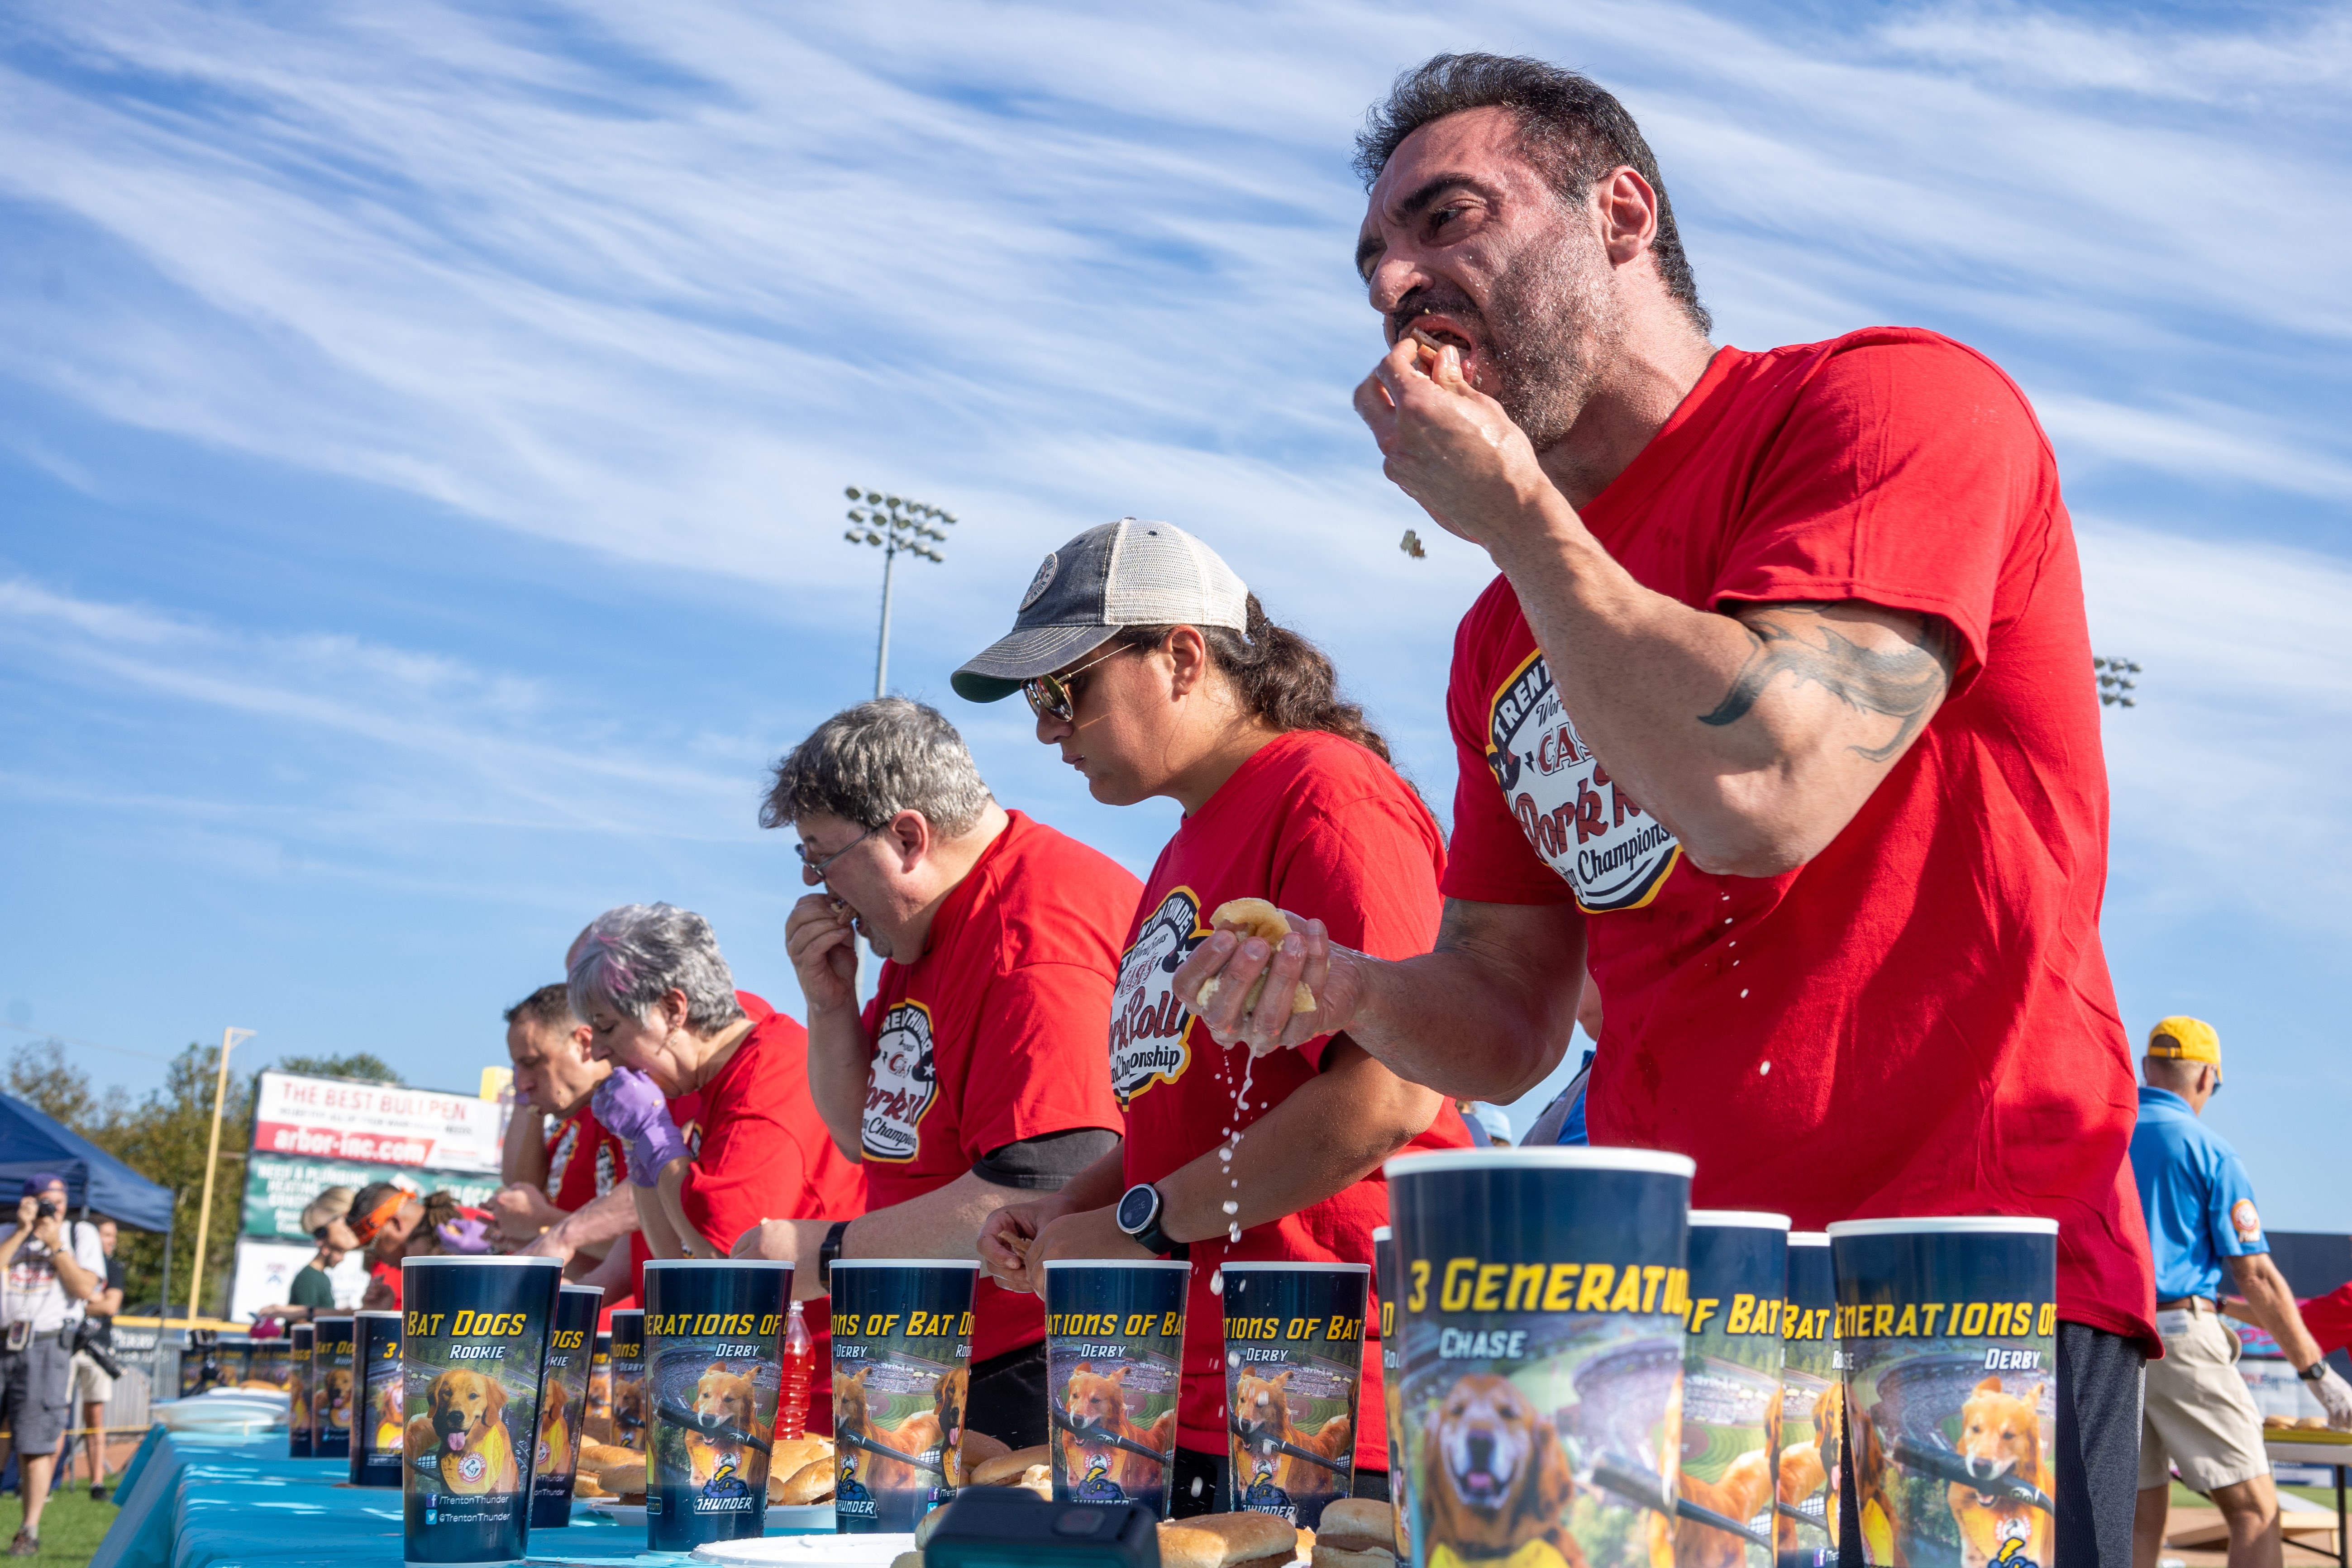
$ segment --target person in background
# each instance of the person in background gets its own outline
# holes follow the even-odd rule
[[[611,1069],[590,1053],[590,1029],[572,1011],[565,984],[545,984],[506,1011],[506,1044],[512,1065],[515,1101],[502,1152],[502,1188],[488,1203],[505,1241],[521,1254],[554,1257],[566,1263],[566,1279],[605,1289],[604,1314],[630,1306],[630,1247],[615,1244],[637,1227],[635,1206],[626,1177],[626,1143],[595,1121],[592,1095]]]
[[[2352,1386],[2327,1366],[2298,1313],[2292,1292],[2270,1257],[2248,1174],[2235,1149],[2198,1118],[2223,1081],[2218,1033],[2200,1019],[2175,1016],[2154,1025],[2141,1067],[2146,1080],[2129,1153],[2157,1262],[2158,1328],[2166,1353],[2147,1366],[2133,1568],[2155,1568],[2163,1542],[2172,1468],[2191,1489],[2210,1496],[2229,1529],[2229,1568],[2276,1568],[2283,1556],[2277,1502],[2259,1411],[2236,1365],[2241,1342],[2219,1316],[2225,1268],[2244,1299],[2231,1310],[2269,1332],[2327,1412],[2331,1428],[2352,1429]]]
[[[71,1391],[70,1354],[64,1340],[83,1304],[101,1295],[106,1276],[104,1254],[95,1227],[82,1222],[68,1228],[68,1185],[61,1175],[41,1173],[26,1180],[14,1225],[0,1238],[0,1426],[9,1435],[0,1441],[0,1465],[12,1448],[19,1462],[24,1519],[7,1552],[13,1556],[38,1555],[40,1522],[50,1486],[56,1452],[69,1419]]]
[[[323,1190],[303,1211],[299,1223],[319,1245],[316,1254],[290,1280],[288,1302],[262,1309],[258,1315],[277,1317],[289,1322],[308,1321],[337,1308],[330,1272],[341,1264],[347,1254],[360,1247],[346,1220],[355,1194],[349,1187],[332,1186]]]
[[[802,879],[827,889],[801,898],[787,923],[786,942],[808,1012],[811,1090],[839,1150],[866,1167],[869,1212],[831,1220],[772,1220],[738,1241],[737,1253],[796,1260],[795,1293],[820,1293],[835,1257],[972,1258],[980,1226],[995,1208],[1052,1192],[1117,1148],[1122,1119],[1102,1060],[1119,942],[1131,919],[1141,885],[1109,858],[994,801],[956,730],[935,709],[891,697],[854,707],[828,720],[777,764],[761,825],[797,829]],[[967,1425],[1019,1449],[1047,1441],[1047,1372],[1041,1302],[983,1278],[976,1288]],[[885,959],[874,1001],[857,1006],[858,934]]]
[[[656,904],[622,906],[599,916],[576,939],[567,956],[568,987],[574,1012],[591,1026],[594,1056],[614,1066],[593,1101],[600,1123],[630,1141],[626,1167],[639,1212],[639,1239],[652,1258],[724,1258],[734,1240],[769,1218],[826,1218],[862,1214],[866,1206],[863,1173],[836,1148],[810,1096],[807,1035],[800,1024],[752,994],[739,992],[708,921],[693,912]],[[831,1434],[831,1382],[819,1378],[812,1388],[810,1429]],[[829,1307],[807,1311],[818,1366],[829,1365]],[[687,1095],[698,1096],[701,1139],[690,1148],[674,1105]],[[643,1300],[641,1266],[630,1288]]]
[[[378,1182],[362,1188],[352,1200],[347,1223],[355,1247],[363,1247],[371,1278],[361,1305],[364,1310],[400,1310],[402,1304],[401,1264],[425,1216],[425,1203],[412,1191],[391,1182]]]
[[[89,1458],[89,1495],[95,1500],[104,1500],[107,1495],[104,1480],[107,1466],[105,1413],[113,1391],[113,1377],[79,1343],[71,1356],[71,1404],[82,1415],[82,1447]],[[116,1220],[102,1216],[95,1226],[103,1257],[105,1275],[100,1292],[85,1304],[83,1342],[110,1352],[112,1346],[112,1319],[121,1311],[127,1278],[124,1263],[116,1256],[120,1232]]]
[[[423,1221],[411,1237],[403,1257],[443,1255],[473,1256],[488,1255],[493,1251],[492,1216],[487,1210],[465,1205],[451,1192],[439,1190],[426,1195]]]
[[[1233,570],[1202,542],[1167,523],[1126,520],[1087,531],[1045,558],[1008,635],[954,673],[953,689],[972,701],[1024,694],[1036,718],[1036,735],[1079,772],[1097,801],[1124,806],[1171,797],[1185,815],[1147,879],[1118,968],[1108,1038],[1111,1083],[1126,1112],[1125,1142],[1050,1196],[997,1210],[981,1235],[980,1258],[1003,1285],[1035,1292],[1049,1259],[1190,1256],[1190,1334],[1183,1353],[1172,1505],[1182,1515],[1223,1507],[1230,1462],[1217,1269],[1227,1260],[1371,1262],[1371,1231],[1389,1219],[1382,1162],[1406,1148],[1467,1147],[1468,1132],[1443,1095],[1402,1080],[1340,1033],[1259,1062],[1215,1047],[1171,989],[1179,965],[1230,900],[1262,899],[1296,919],[1318,918],[1339,941],[1388,957],[1423,952],[1436,931],[1444,840],[1424,802],[1391,765],[1385,743],[1338,693],[1330,662],[1307,641],[1274,624]],[[1356,1430],[1354,1482],[1365,1496],[1388,1495],[1383,1424],[1369,1418]],[[1382,1409],[1379,1345],[1366,1342],[1360,1408]]]

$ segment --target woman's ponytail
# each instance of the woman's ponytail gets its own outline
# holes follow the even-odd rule
[[[1393,764],[1386,741],[1367,724],[1362,708],[1339,697],[1334,668],[1327,656],[1309,640],[1270,621],[1254,593],[1246,596],[1245,636],[1220,626],[1197,627],[1215,664],[1232,681],[1244,710],[1278,731],[1314,730],[1333,733],[1362,746]],[[1125,640],[1134,647],[1158,647],[1173,627],[1127,627]]]

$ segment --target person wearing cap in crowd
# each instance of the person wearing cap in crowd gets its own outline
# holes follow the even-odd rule
[[[413,1190],[387,1180],[368,1184],[354,1196],[345,1222],[355,1247],[362,1248],[371,1278],[361,1304],[364,1310],[399,1310],[403,1305],[401,1265],[425,1216],[425,1203]]]
[[[501,1237],[515,1252],[562,1260],[568,1279],[605,1289],[601,1321],[614,1310],[631,1306],[629,1247],[614,1245],[637,1227],[636,1211],[626,1173],[627,1142],[597,1122],[591,1100],[610,1069],[590,1053],[591,1030],[572,1011],[565,984],[544,984],[505,1013],[515,1099],[501,1156],[502,1188],[488,1200]]]
[[[1122,1119],[1102,1059],[1119,942],[1131,921],[1141,884],[1115,861],[995,801],[956,730],[934,708],[887,697],[835,714],[778,763],[761,823],[797,830],[802,879],[826,890],[801,898],[787,922],[786,942],[807,1006],[811,1089],[839,1149],[866,1168],[869,1208],[863,1217],[770,1222],[738,1241],[738,1253],[796,1260],[795,1293],[821,1293],[835,1257],[971,1258],[984,1219],[999,1206],[1056,1191],[1118,1147]],[[1046,1442],[1047,1374],[1041,1302],[982,1278],[975,1294],[967,1426],[1019,1449]],[[857,936],[885,959],[873,1001],[857,1006]]]
[[[66,1342],[69,1326],[80,1320],[82,1304],[100,1295],[106,1278],[105,1258],[95,1227],[81,1222],[68,1227],[68,1186],[63,1175],[43,1173],[26,1179],[15,1221],[0,1237],[0,1465],[12,1448],[19,1463],[24,1520],[8,1550],[11,1556],[35,1556],[58,1447],[70,1417],[70,1352]]]
[[[318,1245],[318,1250],[289,1282],[288,1302],[262,1309],[260,1315],[277,1317],[290,1322],[308,1321],[337,1308],[330,1272],[341,1265],[347,1255],[361,1246],[346,1221],[355,1195],[352,1188],[331,1185],[304,1208],[299,1223]]]
[[[1855,1217],[2001,1213],[2058,1219],[2054,1388],[2059,1560],[2122,1562],[2132,1536],[2143,1359],[2158,1352],[2149,1248],[2130,1173],[2132,1060],[2099,941],[2109,803],[2079,564],[2054,458],[2022,392],[1982,355],[1927,331],[1884,327],[1759,353],[1715,344],[1654,156],[1624,105],[1590,79],[1533,58],[1441,55],[1403,74],[1369,116],[1357,150],[1369,191],[1356,262],[1390,348],[1355,395],[1390,479],[1499,569],[1456,628],[1447,709],[1458,759],[1443,928],[1432,952],[1399,963],[1345,952],[1312,929],[1297,954],[1220,934],[1193,955],[1177,994],[1232,970],[1202,1022],[1214,1038],[1274,1051],[1338,1026],[1404,1079],[1503,1103],[1540,1083],[1570,1047],[1582,958],[1609,1003],[1584,1103],[1591,1142],[1672,1150],[1696,1159],[1693,1205],[1785,1212],[1803,1229]],[[1326,1006],[1294,1022],[1284,1009],[1300,982]]]
[[[1405,1082],[1342,1034],[1318,1035],[1280,1057],[1256,1062],[1214,1047],[1171,990],[1177,968],[1229,900],[1262,900],[1291,917],[1314,917],[1340,942],[1391,958],[1423,951],[1436,932],[1445,844],[1435,820],[1356,706],[1339,698],[1330,661],[1307,641],[1272,622],[1238,575],[1203,542],[1170,524],[1129,519],[1087,531],[1047,556],[1021,603],[1013,631],[954,673],[953,689],[972,701],[1025,696],[1041,742],[1056,747],[1098,802],[1122,806],[1171,797],[1185,815],[1146,880],[1119,961],[1108,1037],[1111,1085],[1125,1110],[1125,1142],[1055,1194],[997,1210],[981,1236],[980,1257],[1002,1283],[1036,1292],[1048,1259],[1190,1256],[1190,1321],[1180,1394],[1173,1510],[1186,1515],[1220,1508],[1230,1462],[1217,1270],[1226,1260],[1371,1262],[1371,1231],[1389,1219],[1382,1162],[1406,1148],[1468,1146],[1463,1121],[1440,1093]],[[1354,1432],[1355,1485],[1384,1498],[1388,1458],[1381,1422],[1367,1418]],[[1381,1409],[1379,1345],[1366,1342],[1360,1407]]]
[[[2228,1528],[2230,1568],[2273,1568],[2283,1560],[2278,1508],[2258,1409],[2237,1367],[2241,1342],[2219,1315],[2225,1270],[2244,1300],[2230,1311],[2269,1331],[2327,1413],[2331,1428],[2352,1429],[2352,1387],[2327,1364],[2299,1314],[2293,1293],[2269,1255],[2250,1178],[2235,1149],[2199,1118],[2223,1081],[2218,1033],[2201,1019],[2174,1016],[2154,1025],[2148,1038],[2130,1156],[2156,1258],[2158,1326],[2166,1353],[2147,1365],[2134,1540],[2134,1568],[2154,1568],[2162,1545],[2173,1468],[2191,1489],[2211,1496]]]
[[[862,1214],[866,1206],[863,1171],[839,1152],[810,1094],[807,1034],[799,1023],[751,993],[738,991],[709,922],[692,911],[657,904],[622,906],[601,914],[575,940],[566,958],[572,1010],[591,1026],[593,1053],[614,1068],[593,1099],[600,1123],[630,1141],[627,1171],[638,1209],[642,1257],[724,1258],[736,1239],[768,1218],[826,1218]],[[830,1379],[813,1379],[809,1429],[831,1434]],[[807,1312],[816,1365],[829,1365],[829,1310],[821,1307]],[[677,1100],[698,1094],[700,1143],[691,1147],[678,1120]],[[631,1291],[644,1300],[641,1261]]]

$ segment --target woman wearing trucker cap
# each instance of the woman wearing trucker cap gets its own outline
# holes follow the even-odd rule
[[[1443,1096],[1403,1082],[1340,1034],[1317,1040],[1304,1052],[1257,1060],[1213,1048],[1170,990],[1174,972],[1224,902],[1248,897],[1328,924],[1338,940],[1372,953],[1423,952],[1437,930],[1444,837],[1425,805],[1388,763],[1385,744],[1337,694],[1330,662],[1304,639],[1270,623],[1237,575],[1206,546],[1169,524],[1129,520],[1090,531],[1047,556],[1023,601],[1013,631],[954,674],[955,690],[980,702],[1024,693],[1036,713],[1039,741],[1056,745],[1098,800],[1121,806],[1164,795],[1181,805],[1185,818],[1151,870],[1121,958],[1110,1017],[1108,1063],[1127,1121],[1125,1143],[1048,1199],[999,1210],[980,1236],[982,1261],[1009,1288],[1041,1289],[1045,1260],[1188,1254],[1192,1264],[1174,1495],[1179,1514],[1220,1508],[1228,1449],[1216,1268],[1228,1260],[1371,1261],[1370,1231],[1388,1218],[1381,1162],[1408,1146],[1465,1147],[1468,1135]],[[1365,1356],[1355,1474],[1377,1494],[1386,1463],[1377,1350]]]

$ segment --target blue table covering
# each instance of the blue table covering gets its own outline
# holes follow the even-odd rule
[[[237,1568],[250,1564],[328,1564],[334,1568],[398,1568],[403,1563],[401,1492],[390,1489],[352,1489],[345,1460],[289,1460],[283,1431],[257,1439],[169,1433],[159,1426],[149,1432],[116,1488],[121,1510],[91,1561],[91,1568]],[[545,1563],[679,1563],[677,1555],[647,1552],[643,1523],[623,1524],[583,1512],[569,1527],[530,1531],[530,1562]]]

